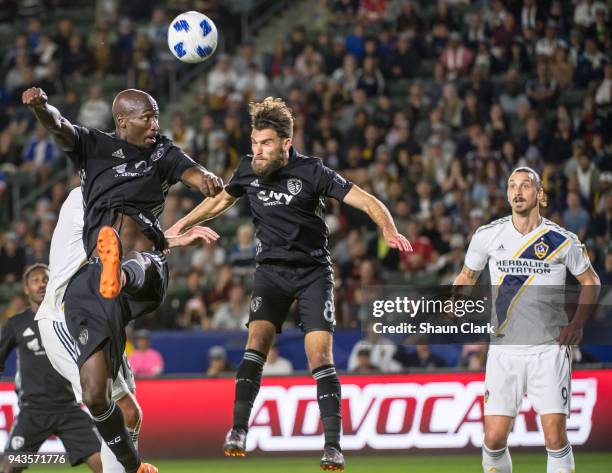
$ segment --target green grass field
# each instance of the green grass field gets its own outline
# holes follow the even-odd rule
[[[476,455],[453,455],[371,456],[348,456],[346,473],[398,473],[402,472],[421,473],[481,473],[480,457]],[[159,467],[161,473],[195,473],[206,472],[217,473],[221,472],[234,473],[279,473],[283,472],[296,473],[308,473],[320,471],[317,456],[294,458],[276,458],[271,453],[269,458],[234,458],[210,460],[162,461],[152,463]],[[578,453],[576,457],[577,473],[601,473],[608,472],[612,463],[612,453]],[[514,473],[531,473],[546,472],[546,457],[544,453],[536,454],[516,454],[512,455]],[[39,467],[30,469],[30,471],[44,471],[56,473],[73,473],[90,471],[83,467],[75,468]]]

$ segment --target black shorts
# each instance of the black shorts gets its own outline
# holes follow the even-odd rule
[[[328,266],[311,266],[307,267],[262,263],[257,266],[254,277],[253,289],[250,309],[249,322],[256,320],[266,320],[271,322],[275,325],[277,333],[281,333],[283,324],[288,314],[289,308],[295,299],[298,303],[299,326],[306,333],[319,330],[333,332],[335,325],[335,310],[333,292],[334,282],[332,269]]]
[[[15,419],[5,449],[5,455],[11,453],[33,453],[37,452],[46,439],[53,435],[59,436],[67,452],[70,465],[75,466],[84,462],[92,455],[100,451],[101,443],[95,429],[92,419],[82,410],[77,405],[73,408],[64,412],[54,413],[47,412],[40,409],[23,408]],[[23,468],[22,463],[19,468]]]
[[[65,291],[64,308],[68,330],[76,342],[78,350],[77,364],[80,368],[91,355],[99,350],[104,350],[110,363],[113,380],[121,366],[126,343],[125,326],[132,320],[157,309],[162,302],[166,292],[168,283],[168,270],[165,258],[160,252],[144,252],[140,253],[152,262],[151,270],[147,272],[144,286],[138,292],[129,294],[123,291],[114,299],[104,299],[99,292],[99,285],[101,266],[98,260],[94,259],[74,275]]]

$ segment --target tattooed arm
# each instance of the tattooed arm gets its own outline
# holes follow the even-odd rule
[[[454,281],[453,286],[462,286],[475,285],[480,275],[481,271],[475,271],[464,265],[461,271]]]

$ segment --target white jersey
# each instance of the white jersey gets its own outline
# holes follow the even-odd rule
[[[523,235],[514,226],[509,216],[480,227],[475,233],[470,243],[465,259],[465,264],[470,270],[483,271],[488,261],[493,295],[493,321],[497,330],[491,342],[495,345],[527,345],[534,349],[545,348],[557,338],[561,327],[567,324],[567,317],[564,308],[564,289],[567,269],[574,275],[580,275],[589,269],[590,263],[585,247],[574,234],[545,219],[530,233]]]
[[[70,279],[87,260],[82,238],[84,212],[81,188],[77,187],[71,191],[61,208],[58,221],[51,240],[49,262],[49,279],[46,289],[45,296],[36,315],[35,320],[52,319],[57,321],[66,322],[62,307],[65,292]]]

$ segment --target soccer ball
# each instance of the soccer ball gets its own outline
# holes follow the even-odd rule
[[[180,60],[187,63],[197,63],[205,61],[212,56],[216,49],[218,37],[217,29],[212,20],[205,15],[195,11],[190,11],[178,15],[171,23],[168,29],[168,46],[173,55]]]

